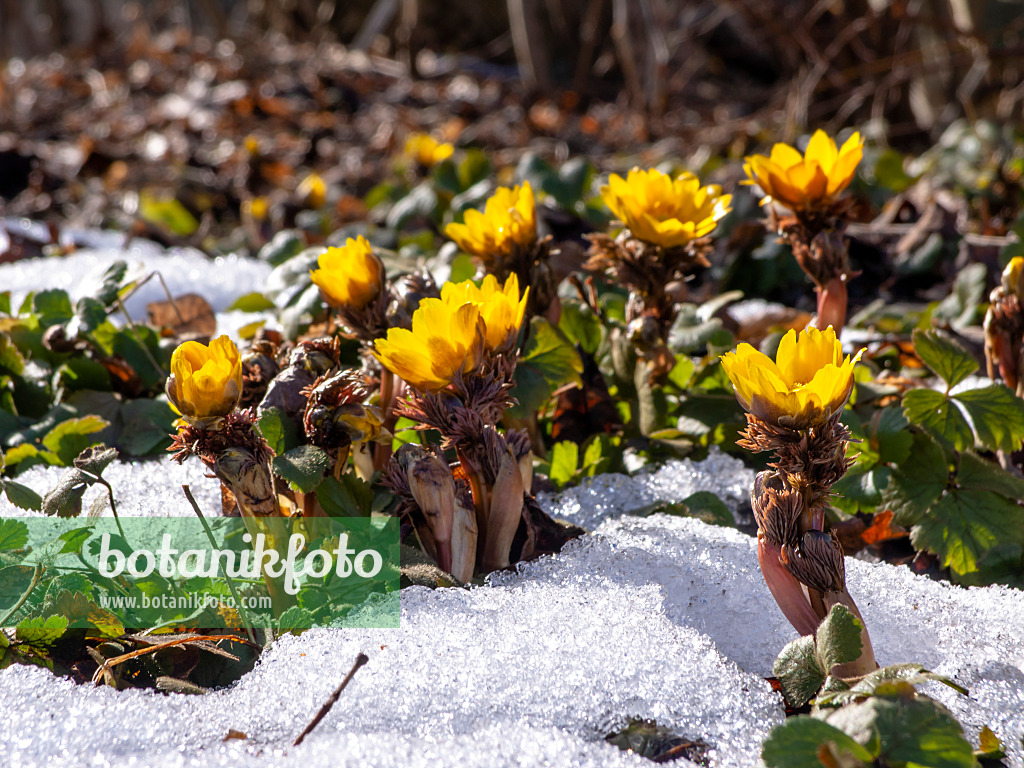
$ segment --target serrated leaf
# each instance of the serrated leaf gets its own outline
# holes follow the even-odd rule
[[[951,388],[965,379],[978,369],[978,364],[973,355],[947,334],[936,329],[921,330],[915,328],[912,339],[915,351],[925,364]]]
[[[583,351],[591,355],[596,354],[605,334],[604,328],[595,312],[588,306],[580,302],[565,301],[562,305],[562,309],[559,321],[559,328],[572,343],[578,344]]]
[[[84,449],[72,462],[74,466],[96,476],[100,476],[103,472],[118,456],[117,450],[101,443]]]
[[[99,606],[82,593],[62,590],[52,598],[48,597],[43,606],[43,611],[65,619],[65,625],[69,624],[79,628],[86,628],[102,636],[115,637],[124,634],[125,629],[120,619],[111,612]]]
[[[280,616],[277,622],[279,632],[291,632],[298,635],[302,630],[310,628],[316,623],[313,614],[308,610],[299,606],[291,606]]]
[[[552,449],[550,464],[549,479],[560,487],[572,481],[575,476],[579,460],[579,447],[576,443],[569,441],[562,441],[555,444]]]
[[[86,489],[95,482],[94,478],[76,467],[70,467],[60,478],[56,486],[50,490],[43,496],[41,508],[44,514],[51,516],[55,515],[63,518],[80,516],[82,509],[82,500]]]
[[[308,445],[303,445],[273,458],[272,463],[274,472],[286,480],[293,489],[307,494],[319,485],[325,474],[331,467],[331,461],[326,452],[316,446]]]
[[[827,745],[831,745],[841,753],[847,753],[863,763],[871,763],[874,757],[871,752],[843,731],[828,723],[806,715],[802,715],[790,719],[781,725],[774,728],[763,744],[761,758],[769,768],[822,768],[821,751]]]
[[[7,551],[21,549],[28,543],[29,533],[28,525],[22,521],[0,518],[0,551]]]
[[[62,616],[50,616],[45,618],[38,616],[28,618],[19,623],[16,629],[16,639],[28,645],[39,648],[47,648],[60,639],[68,628],[68,619]]]
[[[893,467],[888,486],[882,495],[882,504],[892,510],[897,523],[909,527],[925,516],[930,508],[941,496],[949,481],[949,471],[944,453],[935,441],[925,434],[914,435],[913,447],[906,461]]]
[[[535,317],[531,320],[529,337],[519,356],[515,374],[515,385],[511,393],[519,404],[508,411],[511,417],[524,418],[541,408],[555,390],[568,383],[581,384],[582,360],[574,347],[559,330],[543,318]]]
[[[783,695],[791,707],[801,707],[816,695],[826,679],[826,672],[821,666],[816,655],[814,638],[807,636],[793,641],[786,645],[773,664],[773,674],[778,678]]]
[[[971,417],[978,443],[991,450],[1001,449],[1008,452],[1018,450],[1024,437],[1024,401],[1017,397],[1009,388],[1002,384],[994,384],[986,387],[970,390],[954,395],[953,399],[961,405]]]
[[[39,511],[41,508],[42,498],[37,492],[25,485],[9,480],[0,480],[0,485],[11,504],[21,509]]]
[[[968,452],[961,455],[956,477],[956,483],[963,491],[990,491],[1013,500],[1024,499],[1024,479],[1003,469],[997,464],[982,458],[976,454]]]
[[[953,400],[943,393],[927,389],[915,389],[906,393],[903,400],[904,412],[909,420],[924,427],[960,452],[974,446],[974,434],[964,414]]]
[[[65,465],[70,465],[77,456],[85,449],[98,441],[90,437],[110,425],[106,420],[94,415],[81,417],[69,419],[57,425],[43,437],[42,442],[45,447],[58,456]]]
[[[822,669],[829,673],[835,666],[856,660],[860,656],[862,648],[861,632],[864,624],[845,606],[837,604],[832,606],[828,614],[816,631],[815,648],[817,657]]]
[[[1019,541],[1024,537],[1024,517],[1016,503],[989,491],[972,490],[947,492],[931,506],[927,517],[911,528],[911,541],[916,549],[931,551],[940,557],[943,566],[949,567],[959,575],[977,571],[977,562],[989,549],[999,542],[1008,539]]]
[[[880,739],[879,763],[883,765],[917,765],[932,768],[973,768],[975,764],[972,747],[963,737],[961,725],[947,711],[931,699],[898,696],[890,699],[873,698],[858,706],[874,710],[874,726]]]
[[[818,696],[815,702],[815,707],[828,706],[839,706],[847,702],[873,695],[882,685],[900,681],[916,686],[928,682],[940,682],[964,695],[968,695],[969,691],[946,676],[929,671],[919,664],[913,663],[905,663],[884,667],[868,674],[848,689]]]

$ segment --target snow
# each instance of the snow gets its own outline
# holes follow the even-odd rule
[[[602,738],[634,717],[654,718],[678,735],[708,742],[714,766],[757,766],[762,739],[784,717],[780,699],[764,680],[778,651],[796,635],[771,599],[757,567],[754,540],[738,531],[668,515],[635,516],[657,501],[678,501],[701,489],[717,493],[734,512],[742,512],[754,474],[738,460],[716,451],[702,462],[678,461],[636,476],[604,475],[541,502],[554,515],[594,530],[557,554],[491,577],[487,585],[468,590],[411,588],[402,591],[400,630],[315,630],[281,639],[268,649],[254,671],[230,688],[198,697],[80,686],[40,668],[14,666],[0,672],[0,766],[379,766],[643,766],[651,763],[606,744]],[[969,698],[937,685],[927,689],[954,712],[974,740],[983,724],[992,728],[1010,750],[1011,765],[1024,767],[1024,592],[997,587],[966,590],[913,575],[907,568],[847,560],[849,588],[865,616],[880,663],[918,662],[971,688]],[[203,511],[214,515],[220,503],[218,487],[198,461],[112,464],[103,475],[113,484],[121,515],[192,515],[179,486],[189,482]],[[240,294],[260,290],[270,269],[259,262],[229,258],[214,263],[191,251],[167,251],[133,240],[128,254],[138,275],[159,269],[174,295],[198,289],[219,312]],[[59,286],[80,297],[115,259],[126,257],[119,243],[98,238],[93,245],[61,259],[58,267],[29,262],[0,265],[0,285],[18,298],[29,291]],[[359,652],[370,657],[332,711],[299,748],[290,745],[340,681]],[[41,493],[53,485],[62,469],[35,467],[17,478]],[[141,318],[146,302],[164,298],[154,280],[131,299],[128,309]],[[0,516],[21,513],[0,497]],[[85,509],[104,491],[97,487],[86,492]],[[233,729],[246,738],[226,738]]]

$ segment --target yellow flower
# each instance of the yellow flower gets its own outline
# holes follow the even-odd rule
[[[795,211],[811,209],[829,204],[851,183],[863,154],[863,141],[857,131],[838,150],[834,140],[818,129],[811,137],[804,155],[789,145],[777,142],[772,148],[770,156],[754,155],[745,158],[744,170],[749,178],[744,183],[758,185],[766,195],[762,205],[774,200]]]
[[[1024,257],[1017,256],[1011,259],[1004,269],[1001,279],[1001,282],[1004,292],[1015,295],[1020,299],[1024,299]]]
[[[303,199],[311,208],[316,209],[321,208],[325,204],[327,189],[326,182],[317,173],[310,173],[302,180],[296,189],[296,193],[300,199]]]
[[[192,423],[213,421],[226,415],[234,410],[241,395],[242,381],[241,359],[238,349],[226,335],[213,340],[208,347],[196,341],[186,341],[173,352],[170,365],[171,373],[167,380],[166,391],[173,409],[187,421]]]
[[[403,379],[411,386],[420,391],[434,391],[444,388],[459,371],[468,372],[477,366],[482,350],[482,340],[479,328],[480,308],[472,303],[465,303],[460,306],[452,306],[438,298],[426,298],[421,301],[412,318],[412,329],[389,328],[386,339],[377,339],[375,355],[384,367]]]
[[[736,351],[722,355],[722,364],[735,388],[737,398],[745,410],[764,421],[792,429],[801,429],[822,424],[844,407],[852,391],[854,364],[860,359],[861,351],[853,358],[843,356],[841,344],[831,326],[823,331],[810,327],[798,334],[790,329],[779,345],[776,362],[747,344],[741,344]]]
[[[457,243],[462,250],[486,260],[510,256],[519,251],[532,247],[537,239],[534,196],[531,185],[527,182],[513,188],[501,187],[488,199],[483,213],[472,209],[465,212],[464,223],[450,223],[445,230],[445,234]]]
[[[413,133],[408,137],[405,147],[405,154],[412,159],[424,166],[430,167],[452,156],[454,149],[453,145],[449,143],[440,143],[428,134],[420,133]]]
[[[500,287],[495,276],[488,274],[478,288],[470,279],[459,283],[446,283],[441,290],[442,301],[454,308],[470,302],[477,306],[484,324],[484,342],[487,349],[499,352],[508,351],[515,342],[524,318],[529,288],[520,296],[517,276],[513,273],[505,282],[504,287]]]
[[[708,235],[730,210],[731,195],[722,195],[720,186],[714,185],[701,187],[699,179],[693,174],[683,173],[675,179],[655,169],[644,171],[634,167],[625,179],[615,173],[611,175],[608,186],[602,187],[601,196],[607,206],[626,226],[635,238],[666,248],[683,246],[693,240]]]
[[[363,308],[380,295],[385,275],[384,265],[373,253],[370,245],[364,237],[360,236],[356,239],[348,239],[343,247],[331,247],[317,258],[319,269],[310,271],[312,280],[320,289],[326,301],[336,308],[346,307],[358,310]]]

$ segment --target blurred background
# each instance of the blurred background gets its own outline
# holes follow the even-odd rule
[[[199,223],[195,242],[245,223],[252,246],[262,239],[257,229],[289,224],[315,191],[327,188],[337,221],[365,218],[368,194],[394,170],[390,160],[415,131],[485,153],[495,169],[516,165],[525,149],[557,165],[584,155],[598,172],[671,161],[728,185],[739,180],[742,156],[822,127],[833,134],[857,128],[873,148],[865,175],[885,175],[886,188],[898,191],[907,181],[904,159],[945,143],[968,148],[953,161],[968,175],[990,166],[992,178],[967,182],[989,186],[1016,172],[1024,86],[1024,8],[1019,0],[406,0],[0,0],[0,214],[62,219],[85,226],[123,226],[124,210],[138,212],[140,196],[154,189],[177,199]],[[979,228],[999,234],[1005,227],[997,220]]]

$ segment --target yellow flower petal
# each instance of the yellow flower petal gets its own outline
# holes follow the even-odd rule
[[[746,183],[759,185],[768,200],[774,200],[796,211],[813,209],[827,206],[851,183],[863,153],[863,143],[859,133],[854,133],[838,150],[834,140],[819,129],[812,136],[803,155],[793,147],[782,143],[774,144],[769,156],[753,155],[745,158],[744,171],[747,177]]]
[[[853,368],[861,353],[852,358],[843,356],[842,349],[833,329],[829,327],[823,331],[811,328],[801,332],[790,331],[782,339],[774,362],[748,344],[740,344],[736,351],[722,356],[722,366],[733,383],[740,405],[759,418],[787,428],[800,429],[819,425],[843,409],[850,395],[853,385]]]

